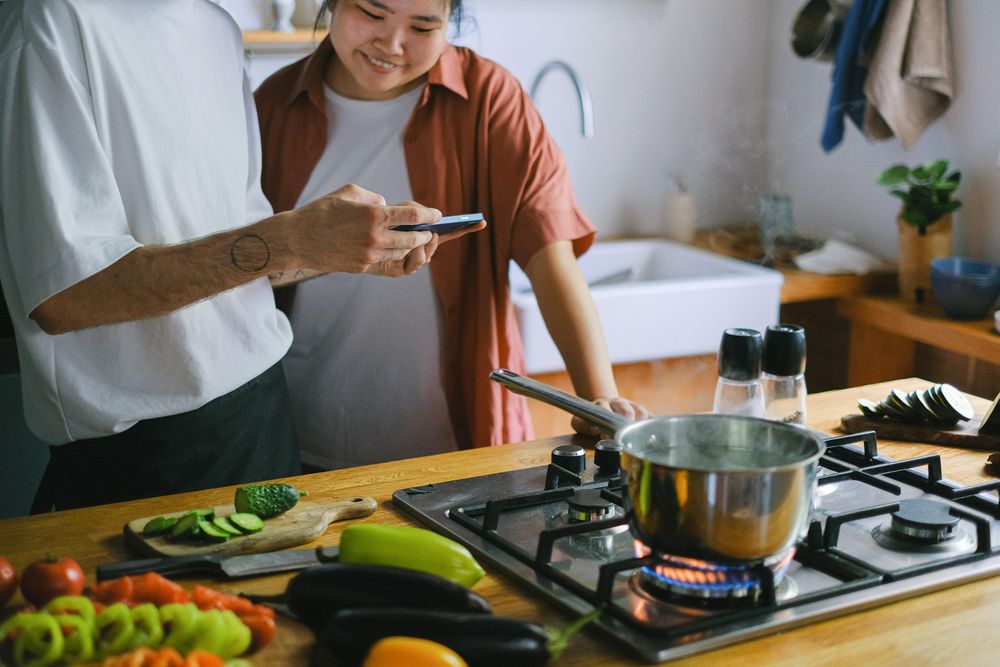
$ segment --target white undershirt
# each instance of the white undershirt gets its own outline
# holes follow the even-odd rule
[[[170,245],[254,222],[273,213],[260,188],[260,138],[255,107],[244,69],[240,29],[228,14],[207,0],[160,0],[154,3],[113,0],[25,1],[0,4],[0,279],[16,332],[28,426],[43,442],[59,444],[121,432],[141,420],[188,412],[243,385],[280,361],[292,337],[286,318],[276,310],[269,282],[263,278],[161,316],[54,335],[45,334],[28,315],[48,298],[100,272],[142,245]]]
[[[440,309],[432,285],[430,271],[425,267],[409,277],[397,278],[336,273],[299,284],[291,317],[295,341],[284,361],[304,463],[333,469],[454,450],[456,446],[442,384]],[[383,195],[390,204],[412,198],[402,141],[404,129],[423,88],[383,102],[347,99],[325,88],[329,141],[296,206],[300,206],[351,182]]]

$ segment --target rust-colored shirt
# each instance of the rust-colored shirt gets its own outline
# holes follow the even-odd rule
[[[428,84],[404,131],[404,151],[414,198],[447,214],[482,211],[489,225],[485,230],[440,245],[429,267],[443,317],[443,385],[458,446],[466,448],[520,441],[533,438],[526,400],[489,380],[489,371],[502,366],[523,373],[523,347],[509,295],[508,265],[511,258],[523,267],[540,248],[560,240],[572,240],[577,256],[593,243],[595,229],[576,204],[564,158],[545,129],[542,120],[517,80],[500,66],[464,48],[449,46],[428,74]],[[273,74],[256,92],[264,156],[262,187],[277,212],[293,209],[325,147],[327,126],[323,89],[327,59],[337,56],[326,38],[313,54]]]

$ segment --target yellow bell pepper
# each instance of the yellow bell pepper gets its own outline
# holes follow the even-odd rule
[[[399,667],[404,665],[408,667],[467,667],[467,663],[453,650],[437,642],[418,638],[398,636],[384,638],[374,644],[366,657],[362,667]]]

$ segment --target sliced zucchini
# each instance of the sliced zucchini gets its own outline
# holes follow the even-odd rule
[[[232,536],[239,536],[243,534],[243,532],[232,524],[227,517],[221,516],[215,516],[211,522],[218,528]]]
[[[217,527],[206,519],[198,519],[197,526],[200,536],[211,542],[226,542],[230,537],[229,533]]]
[[[236,527],[245,533],[252,533],[259,532],[264,527],[264,521],[256,515],[251,513],[237,512],[228,517],[229,521]]]
[[[169,519],[163,516],[159,516],[152,519],[145,524],[142,531],[143,536],[148,536],[146,537],[161,535],[171,528],[177,522],[177,518]]]
[[[201,519],[197,511],[189,511],[179,518],[176,523],[170,531],[169,535],[171,539],[181,539],[195,534],[198,521]]]

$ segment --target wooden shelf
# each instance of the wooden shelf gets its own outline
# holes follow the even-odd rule
[[[780,292],[780,303],[785,304],[836,298],[851,295],[891,292],[897,289],[895,271],[880,272],[863,275],[847,274],[824,275],[799,270],[793,265],[790,252],[774,257],[774,268],[782,273],[785,279]],[[741,228],[708,230],[697,233],[692,245],[721,254],[756,263],[761,254],[759,245],[754,243],[750,237],[756,236],[756,228]]]
[[[946,318],[937,306],[931,305],[918,306],[905,303],[897,297],[871,295],[867,296],[852,296],[841,299],[838,304],[838,313],[852,322],[879,330],[898,338],[922,343],[995,364],[1000,364],[1000,336],[995,332],[992,318],[960,321]]]
[[[258,54],[269,54],[299,53],[313,49],[326,35],[325,29],[315,32],[310,28],[301,28],[291,32],[257,31],[243,31],[243,39],[246,53],[251,55]]]
[[[327,34],[325,29],[315,32],[310,28],[299,28],[292,32],[279,32],[262,30],[256,31],[243,31],[243,42],[248,45],[282,43],[299,43],[316,44]]]

